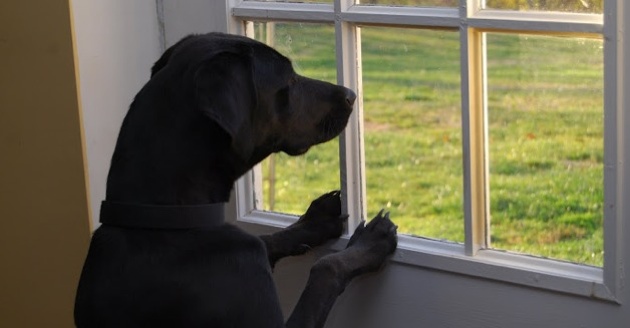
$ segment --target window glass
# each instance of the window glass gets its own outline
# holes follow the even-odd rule
[[[587,264],[602,265],[603,256],[603,44],[601,40],[502,34],[487,34],[487,53],[491,223],[491,244],[493,248],[515,251]]]
[[[295,214],[303,214],[311,200],[326,192],[340,188],[338,138],[311,148],[305,155],[294,157],[281,153],[273,154],[262,162],[263,192],[263,210]],[[334,27],[330,25],[293,23],[254,23],[255,38],[268,44],[292,60],[294,68],[299,74],[333,83],[336,83],[335,42]]]
[[[430,30],[361,27],[362,67],[364,99],[364,125],[368,216],[372,218],[382,207],[391,212],[391,217],[398,226],[400,233],[463,242],[463,218],[461,121],[459,40],[456,32]]]
[[[533,0],[521,1],[523,0],[485,0],[486,8],[495,9],[502,9],[528,11],[554,11],[565,12],[588,13],[596,13],[601,14],[603,11],[603,6],[604,0]]]

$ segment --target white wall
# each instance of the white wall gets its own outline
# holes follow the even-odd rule
[[[164,22],[165,41],[167,47],[175,43],[184,36],[194,33],[221,32],[227,31],[227,22],[225,1],[209,0],[157,0],[158,6],[162,7],[164,15],[163,23]]]
[[[93,222],[98,222],[99,203],[105,198],[105,185],[111,157],[122,120],[134,96],[150,76],[150,68],[162,51],[160,31],[155,0],[76,0],[72,2],[75,27],[75,33],[79,63],[80,87],[89,170],[90,202]]]

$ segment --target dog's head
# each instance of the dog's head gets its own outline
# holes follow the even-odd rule
[[[189,36],[167,50],[152,68],[152,80],[168,79],[174,76],[174,72],[179,72],[187,89],[191,89],[195,108],[203,115],[220,126],[231,137],[231,148],[247,165],[253,165],[273,152],[283,151],[291,155],[303,154],[312,146],[329,140],[337,136],[346,127],[356,96],[354,92],[344,87],[304,77],[297,74],[292,67],[291,61],[267,45],[245,37],[214,33],[202,35]]]

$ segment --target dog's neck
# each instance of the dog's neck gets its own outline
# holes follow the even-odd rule
[[[194,205],[215,203],[228,201],[234,181],[251,167],[238,158],[231,149],[229,136],[225,132],[208,120],[197,122],[180,122],[177,118],[185,115],[176,115],[159,119],[169,122],[165,124],[157,123],[155,117],[148,124],[142,114],[134,111],[133,105],[123,124],[112,160],[107,183],[107,200],[129,203],[163,205]]]
[[[128,203],[163,205],[194,205],[228,202],[233,181],[234,173],[228,171],[218,165],[214,165],[209,161],[205,160],[190,166],[183,165],[178,168],[174,168],[168,163],[164,165],[144,162],[140,159],[132,159],[121,165],[112,165],[108,179],[106,200]]]
[[[111,163],[107,184],[106,200],[130,203],[153,205],[195,205],[228,202],[234,181],[275,150],[272,145],[256,147],[248,160],[243,160],[233,148],[231,136],[215,122],[202,115],[192,103],[181,103],[173,104],[168,90],[161,85],[145,86],[134,100],[123,122]],[[147,92],[152,93],[151,97],[144,96]]]

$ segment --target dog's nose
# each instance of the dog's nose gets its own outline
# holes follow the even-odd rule
[[[353,105],[355,101],[357,96],[356,95],[352,90],[348,89],[346,91],[346,101],[349,106],[353,106]]]

